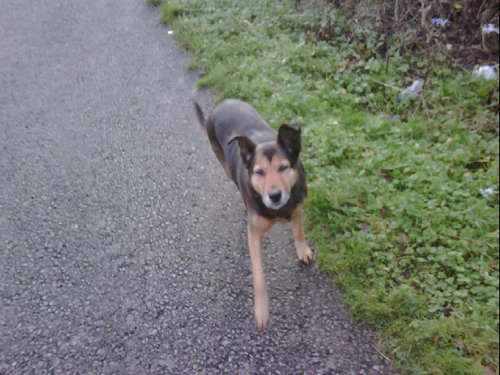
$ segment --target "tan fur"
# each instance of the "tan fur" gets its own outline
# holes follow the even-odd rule
[[[254,286],[254,314],[257,325],[261,330],[266,327],[269,316],[269,302],[262,262],[262,238],[265,232],[275,223],[282,220],[278,219],[270,220],[258,215],[252,211],[248,211],[248,223],[247,228],[249,249],[252,263],[252,270]],[[301,204],[294,211],[292,218],[293,229],[297,256],[304,263],[309,264],[314,261],[313,254],[306,241],[302,223],[302,218],[303,208]]]
[[[295,245],[298,258],[303,262],[307,264],[311,263],[313,260],[313,254],[311,250],[306,241],[302,222],[303,208],[300,204],[295,210],[292,216],[292,222],[295,241]]]
[[[262,257],[262,240],[263,234],[272,226],[273,221],[260,216],[251,211],[248,211],[248,223],[247,227],[249,251],[251,256],[254,291],[254,314],[258,328],[262,329],[266,327],[269,316],[269,302],[266,284],[263,270]]]
[[[253,173],[251,179],[251,184],[254,190],[262,196],[268,193],[272,189],[277,189],[285,192],[289,194],[297,181],[298,176],[296,170],[290,168],[290,163],[285,157],[277,155],[273,156],[271,162],[264,156],[258,154],[258,150],[257,148],[256,162],[254,163],[253,172],[254,172],[258,169],[262,169],[264,173],[263,175]],[[287,165],[289,168],[284,171],[279,170],[282,165]]]

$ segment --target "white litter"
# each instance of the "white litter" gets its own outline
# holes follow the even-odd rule
[[[168,32],[169,35],[172,35],[173,33],[172,29],[171,31],[170,29]]]
[[[408,87],[401,92],[401,95],[403,99],[408,99],[416,97],[420,94],[424,85],[424,81],[420,79],[418,79],[414,81],[412,85]]]
[[[486,65],[485,66],[481,66],[474,69],[473,73],[476,77],[483,78],[487,80],[496,80],[497,78],[497,74],[495,70],[492,66]]]
[[[483,34],[488,34],[494,32],[498,34],[499,34],[499,28],[494,26],[494,24],[490,24],[483,25],[481,30]]]
[[[491,188],[484,189],[480,189],[480,193],[485,197],[488,197],[494,195],[495,192],[493,188],[489,187]]]
[[[443,27],[448,27],[451,23],[452,22],[447,19],[437,18],[433,18],[432,17],[431,22],[434,26]]]

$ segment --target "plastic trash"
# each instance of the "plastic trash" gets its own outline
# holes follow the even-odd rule
[[[480,189],[480,193],[485,197],[487,197],[491,196],[495,193],[494,189],[490,187],[491,188],[484,189]]]
[[[172,29],[171,31],[170,29],[167,33],[170,35],[174,34],[173,33]]]
[[[452,22],[447,19],[437,18],[433,18],[432,17],[431,22],[434,26],[443,27],[443,28],[448,27],[451,23]]]
[[[418,79],[414,81],[412,85],[408,87],[401,92],[401,95],[403,99],[408,99],[416,97],[420,94],[422,90],[424,85],[424,81],[420,79]]]
[[[493,32],[499,34],[499,28],[494,26],[494,24],[490,24],[492,23],[484,25],[483,25],[481,30],[483,34],[489,34]]]
[[[492,66],[486,65],[485,66],[481,66],[474,69],[473,73],[476,77],[483,78],[487,80],[496,80],[497,78],[497,74],[495,70]]]

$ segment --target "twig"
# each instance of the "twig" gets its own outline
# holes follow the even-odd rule
[[[391,359],[384,354],[380,351],[373,345],[370,345],[376,352],[386,360],[389,362],[392,362]]]
[[[441,52],[445,54],[451,61],[452,59],[452,64],[460,69],[465,72],[468,72],[469,70],[457,62],[455,61],[453,61],[453,56],[449,55],[446,51],[442,51],[441,49]]]
[[[431,68],[431,64],[432,60],[430,48],[434,49],[433,46],[430,46],[426,48],[427,62],[426,70],[424,76],[424,88],[427,81],[427,79]]]
[[[423,95],[418,95],[419,98],[421,98],[423,103],[424,107],[427,117],[428,118],[430,118],[430,114],[428,109],[426,101]]]
[[[430,5],[426,7],[425,4],[425,0],[420,0],[421,8],[420,10],[421,14],[421,26],[423,29],[427,29],[427,22],[426,24],[427,15],[430,9],[431,9],[431,5]]]
[[[477,19],[480,20],[482,10],[484,5],[485,5],[486,1],[487,0],[483,0],[483,1],[478,11],[477,15]]]
[[[373,81],[384,86],[388,87],[401,92],[405,90],[398,87],[391,85],[375,79],[373,77],[372,79]]]
[[[386,64],[385,71],[386,75],[388,73],[389,63],[390,58],[389,53],[389,52],[387,49],[386,56]],[[387,48],[389,48],[388,46]]]

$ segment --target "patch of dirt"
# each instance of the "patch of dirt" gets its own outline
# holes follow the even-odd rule
[[[499,59],[499,45],[497,32],[484,33],[482,27],[490,24],[498,30],[499,24],[499,0],[360,0],[305,0],[296,2],[296,10],[304,11],[311,7],[315,7],[326,13],[333,9],[341,10],[347,20],[358,23],[363,27],[374,30],[380,35],[385,36],[386,45],[382,47],[380,52],[384,53],[390,43],[399,43],[403,51],[412,52],[422,51],[426,54],[439,52],[448,57],[451,63],[463,69],[470,69],[477,65],[498,65]],[[318,40],[327,40],[335,36],[333,23],[325,22],[320,24],[311,31]]]

